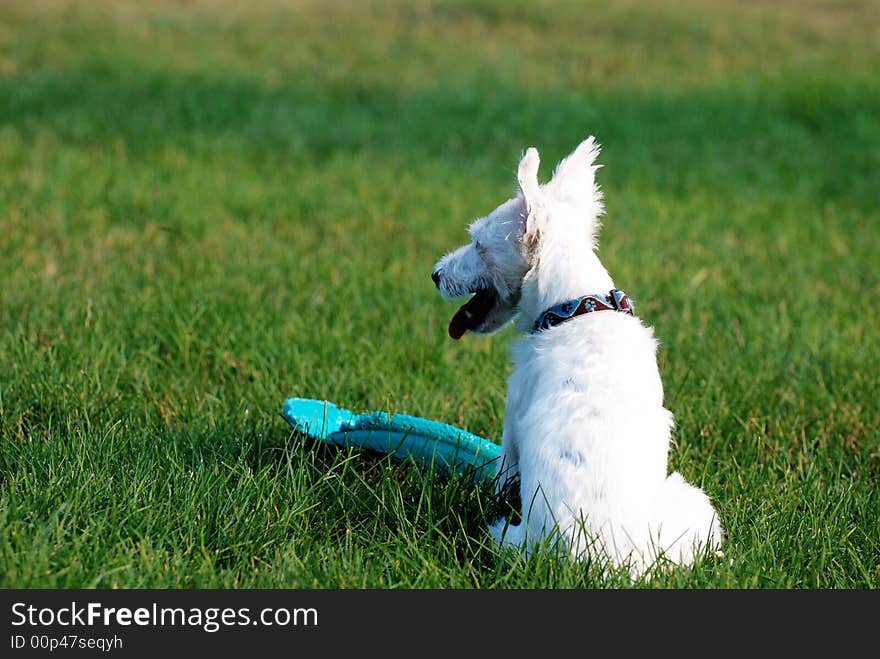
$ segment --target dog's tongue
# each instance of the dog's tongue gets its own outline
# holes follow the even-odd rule
[[[448,327],[448,332],[450,337],[455,340],[459,340],[467,330],[468,319],[466,315],[465,307],[463,305],[453,316]]]
[[[454,314],[449,324],[448,331],[450,337],[455,340],[459,340],[466,331],[474,329],[482,323],[495,302],[496,296],[494,290],[480,290]]]

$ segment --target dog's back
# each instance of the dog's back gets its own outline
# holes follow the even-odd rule
[[[661,529],[674,524],[665,510],[667,480],[666,467],[673,416],[662,405],[662,386],[655,360],[656,343],[652,331],[635,318],[623,314],[597,313],[551,330],[524,337],[513,346],[514,369],[509,382],[505,430],[518,438],[518,455],[523,511],[522,529],[508,528],[506,537],[517,545],[527,538],[536,541],[556,530],[574,556],[607,554],[615,564],[631,560],[640,564],[653,562],[659,548],[675,549],[674,540],[687,530],[678,528],[673,538]]]

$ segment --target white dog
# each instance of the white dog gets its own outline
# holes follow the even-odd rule
[[[467,331],[489,335],[517,317],[517,329],[524,334],[512,347],[513,371],[509,381],[497,483],[500,489],[512,478],[519,479],[523,518],[516,526],[503,518],[488,529],[499,544],[519,546],[527,553],[550,540],[561,543],[574,559],[608,560],[637,576],[662,559],[683,565],[692,563],[696,554],[720,547],[723,532],[708,496],[675,473],[667,476],[667,457],[673,418],[664,406],[653,331],[634,316],[628,297],[617,289],[595,253],[599,217],[603,212],[602,196],[594,180],[599,147],[591,136],[559,164],[550,183],[538,183],[539,155],[533,147],[527,150],[518,167],[518,194],[469,226],[472,242],[441,258],[432,277],[444,298],[474,296],[453,315],[447,331],[456,340]]]

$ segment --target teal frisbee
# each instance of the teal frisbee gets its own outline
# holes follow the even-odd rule
[[[494,478],[497,462],[500,457],[500,445],[451,425],[414,416],[381,412],[358,414],[339,407],[329,401],[303,398],[289,398],[283,404],[282,415],[295,431],[301,434],[336,446],[361,448],[388,455],[397,460],[410,460],[422,467],[445,475],[473,473],[475,480],[489,483]]]

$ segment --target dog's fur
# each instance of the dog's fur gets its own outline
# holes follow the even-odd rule
[[[639,575],[662,559],[687,566],[698,553],[720,547],[723,532],[708,496],[675,473],[667,476],[667,459],[673,416],[664,406],[653,330],[631,315],[609,311],[588,313],[545,331],[531,333],[533,323],[545,309],[583,295],[609,292],[615,285],[595,253],[599,219],[604,209],[595,176],[598,146],[592,136],[559,164],[549,184],[538,183],[539,152],[528,148],[518,167],[518,194],[469,226],[472,242],[441,258],[432,275],[443,297],[452,298],[475,293],[450,322],[449,334],[458,339],[466,330],[488,335],[515,319],[523,336],[512,346],[513,372],[509,379],[498,481],[499,489],[511,478],[519,479],[523,519],[516,525],[503,518],[488,528],[498,543],[531,551],[550,540],[560,541],[574,559],[606,560]]]

